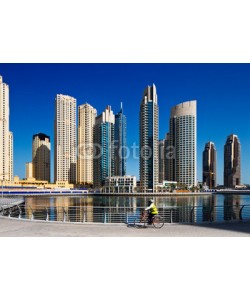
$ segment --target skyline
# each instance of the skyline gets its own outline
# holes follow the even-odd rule
[[[53,165],[54,134],[53,130],[54,114],[54,99],[57,93],[69,95],[77,99],[77,107],[87,102],[97,109],[97,114],[101,113],[109,104],[116,115],[119,110],[121,101],[123,102],[124,114],[127,118],[127,143],[129,147],[135,142],[139,146],[139,115],[140,103],[145,87],[154,83],[157,89],[159,108],[159,139],[162,139],[169,130],[170,109],[182,102],[197,99],[197,177],[200,182],[202,178],[202,154],[205,144],[210,141],[214,142],[217,150],[217,172],[218,184],[223,184],[223,171],[224,161],[223,157],[224,145],[228,136],[232,133],[238,135],[242,150],[242,183],[249,183],[250,165],[250,159],[248,155],[250,147],[250,135],[245,128],[244,121],[248,116],[250,93],[250,85],[247,76],[250,70],[249,64],[8,64],[0,64],[0,75],[3,76],[3,81],[9,85],[10,91],[10,128],[14,136],[14,174],[25,178],[25,163],[31,161],[32,155],[32,136],[40,132],[49,135],[52,143],[51,165]],[[127,174],[134,175],[139,179],[139,160],[128,158],[127,163]],[[52,167],[51,174],[52,181],[54,176]],[[20,116],[20,112],[25,112],[24,116]],[[243,110],[240,105],[245,105]],[[228,123],[228,115],[231,119]]]

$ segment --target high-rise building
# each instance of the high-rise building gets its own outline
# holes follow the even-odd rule
[[[171,180],[170,171],[170,166],[171,160],[175,154],[174,152],[174,148],[171,146],[170,141],[170,133],[166,133],[164,141],[164,159],[165,157],[164,164],[164,180],[170,181]]]
[[[9,173],[8,171],[9,175],[9,180],[12,181],[13,181],[14,178],[13,173],[13,133],[9,131]]]
[[[210,189],[215,188],[217,184],[216,183],[216,150],[215,146],[213,142],[208,142],[207,144],[206,142],[205,148],[203,152],[203,183],[207,185]]]
[[[77,182],[81,184],[88,185],[93,185],[93,136],[95,121],[97,114],[97,110],[90,105],[86,103],[78,107],[78,159],[77,178]]]
[[[67,181],[70,183],[76,183],[76,169],[77,159],[76,155],[77,153],[76,130],[76,99],[70,96],[58,94],[55,100],[55,119],[54,132],[55,130],[54,139],[55,139],[54,146],[54,181]]]
[[[33,176],[33,169],[32,162],[28,162],[25,164],[26,168],[26,179],[32,178]]]
[[[2,76],[0,76],[0,179],[6,181],[13,181],[13,136],[11,132],[10,134],[9,127],[9,87],[3,80]]]
[[[159,168],[159,183],[163,183],[163,182],[165,179],[165,139],[161,139],[163,140],[159,140],[159,164],[158,162]]]
[[[157,94],[155,85],[154,84],[151,86],[147,86],[144,92],[140,107],[140,172],[140,188],[142,192],[146,192],[147,190],[151,190],[155,191],[159,179],[158,176],[159,172],[158,161],[158,150],[159,146],[158,137],[158,116],[159,112],[158,105]]]
[[[115,168],[114,175],[117,176],[122,176],[126,175],[126,117],[123,113],[123,108],[121,103],[121,110],[115,116],[114,140],[114,150]]]
[[[106,178],[114,176],[114,131],[115,117],[112,110],[108,105],[104,112],[97,117],[94,128],[94,187],[97,188],[104,186]]]
[[[197,134],[196,115],[196,100],[195,100],[182,103],[173,107],[171,111],[170,122],[170,138],[169,142],[173,152],[172,158],[169,161],[169,175],[168,179],[172,181],[177,181],[179,185],[186,185],[187,187],[196,186],[197,184],[196,155],[197,151],[196,147],[197,143],[196,139]]]
[[[232,134],[227,137],[226,145],[225,143],[224,150],[224,186],[229,188],[233,188],[237,185],[241,185],[241,150],[240,143],[239,139],[237,135]]]
[[[38,133],[38,134],[33,135],[32,150],[32,155],[33,177],[37,180],[41,180],[50,182],[50,149],[51,151],[50,137],[42,133]]]

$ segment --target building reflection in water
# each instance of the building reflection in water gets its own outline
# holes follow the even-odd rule
[[[241,205],[241,199],[240,195],[227,195],[224,200],[224,220],[239,220],[239,217]]]
[[[31,218],[44,220],[78,222],[133,222],[135,215],[140,215],[141,210],[149,205],[149,201],[152,197],[110,196],[92,196],[76,197],[61,196],[57,197],[26,197],[25,206],[25,210],[26,218]],[[165,197],[153,197],[159,210],[159,214],[163,216],[166,223],[172,222],[177,223],[199,222],[231,220],[238,220],[240,212],[241,205],[249,201],[250,196],[232,195],[215,195],[177,196],[176,195]]]
[[[211,199],[211,197],[203,197],[202,206],[202,221],[205,222],[210,221],[208,222],[213,222],[217,221],[217,216],[216,203],[216,199],[213,195]]]

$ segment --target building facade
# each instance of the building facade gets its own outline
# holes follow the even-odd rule
[[[169,144],[172,150],[172,156],[169,160],[169,173],[167,179],[171,181],[177,181],[179,185],[184,185],[188,187],[197,186],[197,164],[196,160],[197,146],[197,127],[196,123],[197,118],[196,107],[196,100],[195,100],[182,103],[173,107],[171,111],[170,122],[170,127]]]
[[[136,185],[136,177],[134,176],[127,175],[125,176],[119,176],[107,177],[105,180],[105,192],[108,193],[132,193],[135,191]]]
[[[32,162],[28,162],[25,164],[26,174],[26,180],[31,179],[29,178],[33,178],[33,169]]]
[[[38,134],[33,135],[32,146],[32,157],[33,177],[37,180],[46,181],[50,182],[50,154],[51,150],[50,137],[42,133],[38,133]]]
[[[106,177],[110,177],[114,176],[114,131],[115,117],[112,110],[108,105],[104,112],[97,117],[95,122],[94,131],[94,187],[97,188],[104,186]]]
[[[227,137],[226,143],[224,147],[224,186],[229,188],[233,188],[236,186],[241,184],[241,150],[240,143],[239,139],[237,135],[232,134]]]
[[[216,150],[215,146],[213,142],[208,142],[207,144],[206,142],[205,148],[203,152],[203,184],[205,184],[211,189],[216,187],[217,186],[216,179]]]
[[[13,181],[13,136],[9,129],[9,87],[3,80],[2,76],[0,76],[0,180],[7,181]]]
[[[77,155],[76,128],[76,99],[70,96],[58,94],[55,100],[55,112],[54,135],[54,181],[67,181],[70,183],[76,183],[76,170],[77,160],[76,153]]]
[[[164,140],[159,140],[159,152],[158,150],[159,156],[159,164],[158,162],[159,170],[159,178],[158,183],[161,184],[165,179],[165,148],[165,140],[163,139]]]
[[[114,175],[117,176],[122,176],[126,175],[126,117],[123,113],[123,108],[121,103],[121,108],[120,112],[115,115],[115,119],[114,138],[114,148],[115,168]]]
[[[9,131],[9,173],[8,171],[9,175],[9,180],[12,181],[13,181],[14,176],[13,171],[13,133]]]
[[[90,105],[86,103],[78,107],[78,158],[77,163],[78,161],[77,174],[77,183],[85,185],[93,185],[93,155],[94,129],[95,121],[97,114],[97,110]]]
[[[140,188],[142,192],[146,192],[148,190],[155,190],[158,183],[159,166],[158,165],[159,162],[158,153],[159,144],[158,139],[158,116],[159,112],[157,94],[155,85],[154,84],[151,86],[147,86],[144,92],[140,107],[140,149]]]

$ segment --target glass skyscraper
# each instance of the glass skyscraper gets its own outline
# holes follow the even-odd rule
[[[99,188],[103,186],[105,182],[106,177],[114,176],[114,131],[115,117],[112,110],[108,105],[104,112],[96,118],[94,129],[94,154],[93,158],[94,162],[94,187]]]
[[[123,113],[123,108],[121,103],[121,108],[120,112],[115,115],[115,119],[114,138],[114,148],[115,170],[114,175],[117,176],[122,176],[126,175],[126,117]]]
[[[158,176],[159,172],[158,165],[158,152],[159,148],[158,135],[158,113],[159,115],[158,107],[158,103],[156,89],[154,84],[151,86],[147,86],[144,92],[143,98],[141,102],[140,109],[140,187],[142,192],[146,192],[148,190],[155,190],[158,183]]]

